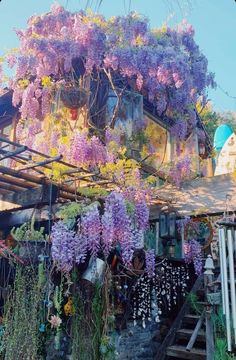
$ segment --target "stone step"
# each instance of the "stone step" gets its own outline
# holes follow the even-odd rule
[[[182,340],[187,340],[189,341],[193,332],[193,329],[189,329],[184,328],[180,329],[179,329],[176,334],[176,338]],[[204,330],[200,330],[197,337],[196,341],[201,342],[205,342],[205,334]]]
[[[194,348],[190,351],[187,351],[185,346],[178,345],[174,345],[168,347],[166,352],[167,356],[172,357],[178,358],[178,359],[197,360],[206,360],[206,351],[202,349]]]

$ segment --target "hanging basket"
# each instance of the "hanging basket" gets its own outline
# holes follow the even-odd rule
[[[24,261],[25,264],[37,264],[40,260],[39,255],[48,256],[50,255],[50,250],[51,244],[46,241],[24,240],[26,241],[22,240],[18,243],[20,247],[19,250],[19,254],[20,258]]]
[[[61,93],[60,96],[62,103],[63,101],[64,106],[70,109],[77,109],[83,107],[87,102],[88,97],[88,93],[85,89],[77,87],[65,87],[61,89]]]

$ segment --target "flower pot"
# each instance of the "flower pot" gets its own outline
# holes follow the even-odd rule
[[[46,241],[42,241],[28,240],[24,241],[23,239],[23,241],[19,241],[18,243],[20,247],[19,251],[19,255],[26,265],[29,264],[35,264],[39,263],[40,259],[39,256],[41,255],[45,256],[49,256],[50,252],[51,244]]]
[[[75,109],[70,109],[71,120],[76,120],[78,116],[78,109],[77,108]]]
[[[86,104],[88,97],[88,93],[83,88],[75,87],[63,87],[61,90],[61,92],[60,97],[65,107],[69,108],[70,109],[77,109],[82,107]]]

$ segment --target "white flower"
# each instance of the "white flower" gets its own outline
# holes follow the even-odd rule
[[[52,315],[50,320],[49,321],[51,324],[51,328],[56,328],[60,327],[60,326],[62,322],[61,318],[60,317],[56,315]]]

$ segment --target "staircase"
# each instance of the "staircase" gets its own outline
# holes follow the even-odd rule
[[[217,306],[221,303],[225,320],[227,348],[224,352],[226,355],[236,349],[236,253],[236,222],[223,222],[218,221],[219,229],[219,268],[215,268],[211,256],[207,257],[204,268],[204,288],[203,285],[203,278],[199,277],[193,287],[191,293],[195,293],[198,297],[198,301],[202,306],[203,311],[200,315],[192,310],[186,301],[174,321],[157,354],[154,360],[175,360],[179,359],[204,360],[213,360],[215,352],[214,334],[212,316],[212,312],[216,310]],[[214,269],[215,274],[211,271]]]
[[[206,360],[206,351],[205,328],[204,323],[198,332],[196,340],[193,347],[192,347],[189,352],[186,348],[190,340],[196,326],[200,318],[204,319],[202,314],[202,316],[198,314],[191,309],[189,301],[186,300],[182,308],[178,314],[165,338],[160,347],[156,355],[155,360],[172,360],[181,359],[202,360]],[[194,293],[198,296],[199,304],[204,305],[203,277],[201,275],[196,281],[192,289],[191,293]]]
[[[172,345],[168,346],[166,350],[166,359],[181,359],[202,360],[206,360],[206,344],[205,327],[203,323],[198,333],[194,345],[189,352],[186,348],[194,332],[194,330],[201,317],[200,315],[195,313],[190,307],[183,318],[181,322],[180,328],[176,332],[175,337]],[[202,296],[200,291],[197,291],[198,296],[199,300],[199,304],[204,305],[202,301]]]

